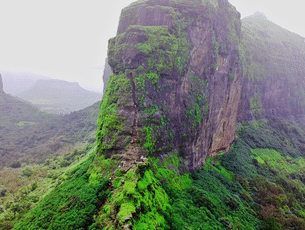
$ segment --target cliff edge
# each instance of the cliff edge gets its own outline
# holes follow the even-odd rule
[[[3,86],[3,82],[1,74],[0,75],[0,94],[4,94]]]
[[[171,0],[163,1],[150,0],[137,2],[122,10],[117,36],[109,40],[108,61],[114,73],[110,78],[101,105],[98,126],[98,153],[109,157],[122,159],[122,168],[132,167],[133,162],[141,162],[141,156],[149,155],[160,156],[173,152],[178,152],[180,156],[186,160],[186,166],[188,170],[193,170],[203,165],[206,157],[229,151],[231,145],[235,139],[235,130],[238,108],[241,96],[242,72],[239,55],[241,30],[240,15],[232,5],[226,0],[212,1],[185,1]]]

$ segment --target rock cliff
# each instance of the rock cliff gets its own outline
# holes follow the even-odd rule
[[[210,0],[203,1],[195,0],[184,1],[172,0],[147,0],[134,3],[122,11],[117,36],[109,40],[109,48],[108,53],[109,63],[114,73],[110,78],[100,109],[100,117],[98,123],[98,152],[107,156],[121,159],[124,167],[128,168],[136,161],[141,161],[141,155],[151,154],[159,156],[172,152],[178,152],[180,156],[186,159],[186,167],[190,170],[200,167],[205,161],[206,156],[211,156],[228,151],[235,138],[235,128],[243,81],[239,52],[241,30],[240,15],[227,0],[214,1]]]
[[[109,79],[112,74],[113,76],[113,73],[109,64],[108,63],[108,58],[106,58],[105,63],[103,75],[103,82],[104,84],[103,89],[103,93],[105,93],[107,84],[108,84]]]
[[[0,75],[0,94],[4,94],[3,86],[3,82],[1,74]]]
[[[255,119],[268,118],[266,119],[274,118],[287,120],[295,122],[304,122],[305,102],[305,65],[305,47],[304,38],[296,34],[286,30],[268,20],[262,13],[257,13],[252,16],[246,18],[242,20],[242,29],[245,61],[244,62],[244,78],[242,90],[242,98],[239,110],[238,121],[247,121]]]

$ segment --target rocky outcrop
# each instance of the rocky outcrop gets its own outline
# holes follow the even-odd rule
[[[4,94],[3,86],[3,82],[1,74],[0,75],[0,94]]]
[[[103,75],[103,93],[105,93],[108,82],[110,77],[113,73],[109,64],[108,63],[108,58],[106,58],[105,63]]]
[[[305,47],[304,38],[294,33],[288,31],[268,20],[265,16],[260,13],[254,15],[244,19],[242,28],[244,48],[245,69],[242,91],[242,98],[239,110],[238,121],[247,121],[255,119],[268,118],[266,119],[274,118],[304,123],[305,119],[305,90],[305,70],[304,66],[305,60]]]
[[[100,154],[104,154],[109,157],[120,157],[124,163],[130,151],[138,155],[135,162],[147,154],[159,156],[171,152],[178,152],[180,156],[186,159],[187,169],[192,170],[201,166],[205,161],[206,156],[211,156],[228,151],[235,138],[235,128],[243,81],[239,52],[241,27],[239,13],[231,6],[227,0],[185,1],[172,0],[165,1],[150,0],[136,2],[122,11],[118,32],[117,36],[109,41],[108,61],[114,73],[110,79],[101,105],[100,116],[98,123],[98,150]]]

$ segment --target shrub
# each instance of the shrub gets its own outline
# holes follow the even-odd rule
[[[28,177],[32,176],[33,172],[33,171],[27,168],[26,169],[22,171],[22,175]]]
[[[12,168],[20,168],[21,167],[21,163],[18,161],[13,161],[9,166]]]

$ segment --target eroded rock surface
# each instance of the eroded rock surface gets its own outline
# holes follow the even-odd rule
[[[149,154],[158,156],[172,152],[177,152],[185,159],[188,170],[193,170],[203,165],[206,157],[216,155],[221,152],[228,151],[235,138],[235,128],[239,103],[241,97],[242,73],[239,53],[241,26],[239,13],[231,6],[227,0],[212,1],[164,1],[148,0],[135,3],[123,10],[121,17],[117,36],[109,41],[109,48],[108,53],[109,63],[114,73],[108,84],[101,107],[98,137],[98,151],[109,157],[118,156],[124,159],[131,152],[137,152],[139,158],[143,155]]]
[[[243,42],[245,50],[244,54],[245,58],[244,78],[242,90],[242,99],[239,110],[238,121],[245,121],[265,118],[269,119],[272,118],[288,120],[288,121],[304,123],[305,101],[305,65],[305,47],[304,38],[296,34],[286,30],[268,20],[262,13],[257,13],[252,16],[243,19],[242,34],[243,32]]]

